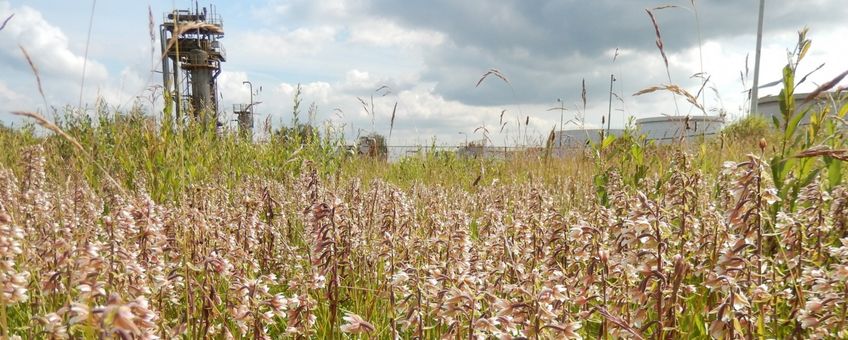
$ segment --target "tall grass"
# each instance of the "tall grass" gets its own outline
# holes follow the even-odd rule
[[[844,131],[837,128],[846,113],[820,113],[821,123],[798,127],[805,142],[783,144],[784,134],[766,134],[757,141],[737,132],[686,147],[653,145],[634,133],[606,139],[586,153],[553,160],[541,153],[502,160],[468,159],[438,152],[389,164],[373,159],[347,156],[339,142],[318,138],[302,144],[272,139],[259,144],[202,129],[172,129],[138,112],[119,114],[102,108],[96,119],[64,117],[55,124],[70,137],[39,136],[30,129],[1,131],[0,138],[8,149],[0,165],[0,218],[4,259],[2,332],[24,338],[137,336],[342,338],[441,337],[636,338],[817,337],[845,328],[847,191],[837,169],[846,157]],[[776,184],[773,157],[783,160],[786,183]],[[105,180],[106,172],[128,192],[123,194]]]
[[[741,121],[717,139],[658,146],[629,129],[620,137],[608,136],[584,151],[556,160],[548,150],[499,160],[462,158],[450,153],[432,153],[391,163],[349,155],[341,137],[296,126],[258,142],[193,124],[177,124],[167,110],[160,121],[136,109],[120,113],[101,105],[94,116],[62,115],[51,121],[31,114],[53,134],[39,135],[34,127],[0,131],[0,249],[0,336],[35,338],[525,338],[848,338],[848,191],[841,168],[848,157],[845,123],[848,104],[834,112],[794,102],[795,72],[810,44],[802,30],[794,57],[785,68],[777,131],[764,131],[759,119]],[[696,107],[698,98],[671,84],[655,88],[684,96]],[[477,82],[491,75],[508,81],[494,68]],[[843,74],[819,88],[834,87]]]

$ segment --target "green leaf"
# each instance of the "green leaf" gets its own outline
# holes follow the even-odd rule
[[[643,150],[639,145],[635,143],[631,145],[630,151],[630,155],[637,165],[640,165],[644,163],[644,155]]]
[[[826,109],[823,111],[818,113],[814,112],[810,115],[810,125],[815,127],[819,125],[821,121],[821,118],[826,115],[827,111]],[[809,110],[804,110],[807,111],[811,111]]]
[[[745,330],[746,331],[738,320],[738,319],[734,317],[732,322],[734,327],[735,331],[740,334],[745,334]]]
[[[809,107],[800,112],[796,114],[792,114],[791,119],[787,120],[786,127],[784,134],[784,139],[789,140],[794,134],[799,124],[802,119],[809,111]]]
[[[781,159],[777,155],[770,160],[770,166],[772,173],[772,179],[775,185],[775,187],[779,192],[783,186],[784,182],[784,176],[783,171],[786,164],[785,160]]]
[[[595,185],[596,193],[600,203],[605,206],[608,204],[608,193],[606,189],[607,187],[608,177],[606,172],[596,175],[592,178]]]
[[[603,140],[601,148],[602,150],[607,148],[608,147],[614,142],[616,138],[614,135],[609,135],[611,136],[608,136]]]
[[[766,334],[764,316],[762,312],[763,310],[761,306],[760,311],[760,313],[758,313],[757,323],[758,337],[760,339],[764,339],[764,335]]]
[[[817,177],[821,170],[820,168],[817,168],[806,174],[800,184],[800,187],[804,187],[808,185],[813,182],[813,180]]]
[[[805,40],[802,45],[798,58],[798,62],[799,61],[804,58],[804,57],[807,53],[809,50],[811,46],[811,41],[809,40]]]
[[[774,116],[772,116],[772,121],[775,128],[775,129],[779,129],[780,127],[780,123],[776,115]]]
[[[828,185],[830,189],[834,188],[840,184],[842,179],[842,161],[835,159],[831,157],[825,156],[824,161],[827,167],[828,179]]]
[[[794,74],[795,72],[791,65],[786,65],[783,70],[783,88],[779,95],[779,105],[785,122],[789,120],[789,117],[795,112],[794,91]]]
[[[836,134],[836,127],[837,129],[836,121],[832,119],[826,119],[824,123],[824,129],[828,135],[832,135]]]

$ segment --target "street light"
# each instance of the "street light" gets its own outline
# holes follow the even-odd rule
[[[607,123],[606,133],[608,136],[610,132],[611,122],[611,108],[612,104],[613,88],[613,84],[616,80],[616,79],[612,73],[610,76],[610,81],[609,102],[609,106],[608,110]]]
[[[252,102],[252,103],[248,105],[247,109],[251,111],[251,114],[253,114],[253,107],[258,105],[264,102],[260,101],[257,101],[259,102]]]
[[[552,111],[559,110],[560,112],[560,131],[563,131],[564,127],[564,122],[563,124],[564,117],[564,113],[566,110],[564,107],[564,102],[559,98],[557,98],[557,102],[561,105],[558,107],[549,108],[547,111]],[[559,142],[558,143],[560,147],[561,145],[561,137]]]
[[[562,133],[563,133],[564,125],[563,120],[564,122],[564,113],[565,111],[564,106],[564,102],[559,98],[557,98],[557,102],[561,103],[560,104],[560,114],[561,112],[560,121],[560,137],[558,141],[559,146],[561,147]]]
[[[252,83],[249,81],[243,81],[243,84],[245,84],[249,86],[250,96],[250,103],[248,107],[250,110],[251,115],[253,114],[252,107],[254,105],[253,102],[253,90]]]
[[[468,137],[467,133],[459,131],[461,132],[457,133],[465,136],[465,145],[467,148],[468,144]]]

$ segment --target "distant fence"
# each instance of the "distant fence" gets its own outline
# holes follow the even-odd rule
[[[393,146],[387,146],[388,158],[388,162],[394,162],[407,157],[422,157],[427,154],[450,153],[462,157],[471,157],[469,158],[481,157],[497,159],[504,159],[512,155],[521,154],[543,154],[545,147],[494,146],[479,147],[471,146],[410,146],[397,145]],[[583,150],[585,147],[566,146],[558,147],[554,146],[551,152],[553,156],[569,154]]]
[[[512,155],[521,154],[535,154],[542,155],[545,151],[544,146],[464,146],[466,145],[454,146],[441,145],[431,146],[395,145],[393,146],[387,146],[388,157],[388,162],[395,162],[401,159],[409,157],[422,157],[429,153],[450,153],[464,157],[481,157],[497,159],[504,159]],[[559,146],[554,145],[551,150],[551,156],[556,157],[560,157],[577,154],[586,150],[589,145],[573,144]],[[649,138],[645,141],[653,141],[659,144],[666,144],[679,140],[680,136],[672,137]],[[706,133],[694,135],[686,136],[687,139],[706,138],[719,135],[719,133]]]
[[[399,145],[395,146],[387,146],[388,156],[388,161],[393,162],[406,157],[419,157],[431,152],[455,152],[461,147],[451,146],[408,146]]]
[[[680,136],[666,136],[658,138],[647,138],[646,141],[654,141],[660,143],[668,143],[680,140]],[[688,139],[699,138],[706,138],[720,135],[721,133],[716,132],[714,133],[701,133],[694,135],[684,136]]]

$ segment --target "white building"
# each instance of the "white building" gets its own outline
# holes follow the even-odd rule
[[[724,125],[724,121],[723,117],[699,115],[700,116],[667,116],[643,118],[636,120],[637,129],[646,135],[647,140],[653,140],[659,143],[670,143],[682,137],[691,138],[702,137],[709,137],[719,134]]]
[[[607,135],[621,136],[625,130],[619,129],[610,129],[608,135],[606,129],[598,128],[590,128],[588,129],[563,130],[554,132],[554,141],[553,146],[556,148],[564,148],[568,149],[581,148],[585,147],[590,141],[593,143],[597,143],[601,142],[601,134]]]
[[[818,98],[805,103],[805,99],[810,93],[794,93],[795,107],[796,105],[795,113],[801,112],[809,105],[812,112],[819,112],[827,106],[831,106],[831,113],[837,112],[846,102],[846,96],[838,97],[833,98],[834,93],[822,93]],[[779,96],[767,96],[759,98],[758,106],[758,110],[770,123],[773,117],[777,117],[782,124],[783,118],[779,102]],[[808,124],[809,120],[809,114],[801,120],[801,125]]]

